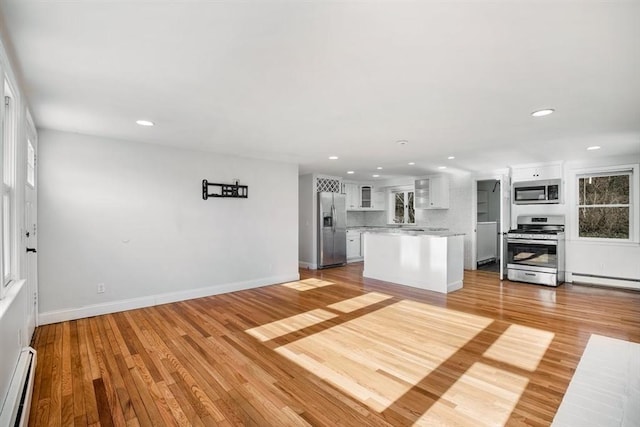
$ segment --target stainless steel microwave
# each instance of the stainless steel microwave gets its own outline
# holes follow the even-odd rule
[[[522,182],[517,182],[513,184],[513,204],[556,204],[561,203],[561,179],[554,179],[552,180],[526,181]]]

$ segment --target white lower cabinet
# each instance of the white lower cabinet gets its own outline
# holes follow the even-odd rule
[[[362,259],[361,244],[361,232],[358,230],[347,230],[347,261],[357,261]]]

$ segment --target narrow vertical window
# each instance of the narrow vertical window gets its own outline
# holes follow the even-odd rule
[[[28,184],[33,188],[35,187],[35,150],[32,142],[29,138],[27,141],[27,162],[26,179]]]
[[[15,100],[10,87],[5,80],[4,89],[4,108],[2,146],[2,174],[3,178],[2,187],[2,207],[1,211],[2,219],[2,225],[1,229],[2,235],[2,286],[5,287],[14,279],[15,243],[14,209],[15,197],[16,120],[16,113]]]

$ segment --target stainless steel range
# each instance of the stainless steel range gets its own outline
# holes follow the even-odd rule
[[[541,216],[517,216],[517,229],[510,230],[507,234],[507,272],[509,280],[539,284],[550,286],[557,286],[564,281],[565,267],[565,219],[563,215]]]

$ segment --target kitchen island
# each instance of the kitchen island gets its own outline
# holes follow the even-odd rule
[[[369,231],[364,234],[364,277],[376,279],[443,293],[451,292],[462,288],[463,284],[464,258],[464,234],[447,232],[392,230]]]

